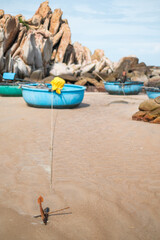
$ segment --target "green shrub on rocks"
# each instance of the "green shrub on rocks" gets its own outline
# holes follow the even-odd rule
[[[23,21],[21,17],[18,17],[19,22],[23,24],[23,27],[24,25],[27,29],[27,31],[28,31],[30,27],[29,26],[25,21]]]

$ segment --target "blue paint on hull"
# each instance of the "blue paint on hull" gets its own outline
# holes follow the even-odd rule
[[[148,97],[148,98],[153,99],[159,96],[160,96],[160,90],[159,92],[157,91],[158,92],[152,91],[146,91],[146,93]]]
[[[109,94],[116,95],[136,95],[140,92],[141,92],[143,84],[143,82],[140,82],[131,81],[123,83],[119,82],[104,82],[104,85],[106,90]]]

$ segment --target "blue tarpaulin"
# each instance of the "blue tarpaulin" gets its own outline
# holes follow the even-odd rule
[[[6,80],[14,80],[16,73],[3,73],[3,79]]]

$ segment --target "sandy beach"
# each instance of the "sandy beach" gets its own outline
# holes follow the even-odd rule
[[[131,120],[132,115],[138,110],[139,104],[148,97],[143,94],[132,96],[112,96],[105,93],[91,93],[87,92],[81,105],[74,109],[45,109],[28,107],[22,97],[0,97],[0,209],[1,213],[0,222],[0,240],[26,240],[30,239],[39,240],[145,240],[160,240],[160,213],[159,209],[160,199],[160,125]],[[43,207],[49,207],[51,211],[62,208],[71,207],[62,215],[56,215],[50,216],[46,227],[39,218],[32,217],[40,213],[37,199],[40,195],[44,198]],[[52,183],[51,187],[51,133],[52,126],[51,122],[52,116],[55,124],[53,154]]]

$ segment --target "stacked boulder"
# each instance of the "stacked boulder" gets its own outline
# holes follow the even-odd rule
[[[148,79],[149,80],[145,82],[145,86],[147,87],[151,87],[160,88],[160,67],[152,66],[150,66],[149,69],[150,69],[150,73]]]
[[[160,125],[160,96],[154,99],[150,99],[143,102],[139,105],[139,111],[135,113],[132,117],[133,120],[143,121],[153,123],[159,123]]]
[[[126,73],[127,78],[130,78],[132,82],[133,81],[140,81],[145,82],[148,80],[148,76],[150,72],[150,70],[146,65],[145,63],[139,63],[139,59],[135,56],[127,56],[129,57],[124,57],[121,59],[120,59],[118,63],[114,63],[114,65],[113,72],[109,74],[107,78],[105,79],[108,81],[114,81],[122,77],[122,72],[125,71]]]

